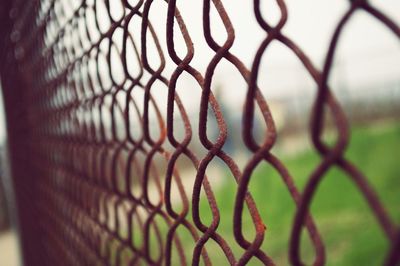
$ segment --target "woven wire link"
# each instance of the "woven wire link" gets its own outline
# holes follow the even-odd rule
[[[396,36],[400,38],[400,27],[366,1],[351,1],[348,9],[338,23],[331,39],[322,70],[318,69],[296,42],[283,33],[288,16],[285,0],[276,0],[281,15],[276,25],[269,24],[262,13],[259,0],[247,3],[254,6],[254,17],[265,33],[249,69],[231,50],[235,37],[234,27],[224,5],[230,5],[226,0],[202,0],[203,33],[205,42],[214,54],[205,70],[196,69],[192,62],[195,52],[191,35],[179,10],[179,1],[127,0],[56,0],[24,1],[14,2],[11,10],[12,26],[2,67],[9,126],[14,178],[18,198],[25,265],[212,265],[211,253],[216,253],[230,265],[244,265],[251,260],[257,260],[265,265],[274,265],[273,260],[262,247],[267,231],[259,210],[263,204],[256,204],[248,190],[254,169],[263,162],[270,164],[280,175],[296,205],[288,255],[293,265],[304,265],[300,253],[300,236],[303,229],[308,232],[315,251],[314,265],[324,265],[326,261],[323,241],[308,211],[317,187],[331,167],[340,167],[356,185],[370,207],[390,244],[386,260],[388,266],[400,261],[400,233],[364,176],[344,155],[349,141],[349,126],[341,106],[327,84],[337,44],[345,25],[357,10],[365,12],[379,21]],[[318,87],[310,120],[311,138],[316,151],[320,154],[320,161],[308,179],[304,191],[300,192],[285,165],[271,151],[277,135],[272,114],[258,84],[261,59],[272,43],[280,43],[297,57]],[[241,138],[251,156],[242,168],[224,149],[228,131],[221,106],[212,91],[214,72],[222,61],[229,62],[246,83],[245,103],[242,109]],[[214,159],[221,160],[238,183],[232,216],[233,230],[229,236],[218,232],[221,212],[218,206],[207,171]],[[181,75],[191,75],[201,91],[197,133],[177,89]],[[335,144],[330,146],[321,138],[326,111],[331,113],[338,134]],[[162,4],[166,13],[165,36],[159,36],[148,14]],[[179,162],[183,157],[196,171],[190,191],[185,190],[184,177]],[[224,41],[213,39],[211,9],[215,10],[223,25],[226,35]],[[262,115],[265,130],[262,142],[254,135],[255,113],[257,109]],[[254,236],[249,237],[241,224],[246,208],[254,225]],[[213,140],[207,132],[210,116],[216,121],[218,136]],[[162,87],[167,93],[166,105],[157,104],[156,87]],[[202,196],[210,208],[211,220],[205,220],[200,210]],[[185,241],[179,233],[184,229],[195,246],[188,252]],[[206,152],[201,156],[188,146],[195,140]],[[183,39],[185,54],[175,46],[177,34]],[[172,74],[166,73],[166,60],[175,64]],[[233,252],[232,241],[241,247],[242,253]],[[216,251],[207,247],[211,241],[220,248]],[[177,134],[177,120],[183,130]]]

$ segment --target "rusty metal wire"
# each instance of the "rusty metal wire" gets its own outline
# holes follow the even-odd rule
[[[283,33],[288,16],[285,0],[276,0],[281,16],[277,25],[269,24],[262,13],[259,0],[251,2],[257,23],[265,32],[265,37],[259,45],[250,69],[231,50],[235,37],[234,28],[222,0],[202,0],[202,21],[204,40],[214,54],[204,71],[195,68],[192,63],[195,52],[190,33],[180,12],[178,1],[128,0],[49,0],[21,1],[14,2],[9,10],[10,19],[4,27],[2,74],[7,113],[14,178],[18,202],[25,265],[131,265],[212,264],[210,253],[216,244],[220,249],[218,255],[232,265],[244,265],[255,259],[265,265],[274,265],[273,260],[262,247],[267,228],[259,212],[262,205],[256,204],[248,190],[253,171],[260,163],[267,162],[280,174],[296,205],[288,255],[293,265],[304,265],[300,252],[300,238],[303,227],[307,230],[315,250],[314,265],[325,265],[326,259],[323,241],[311,216],[308,212],[316,189],[329,169],[335,166],[343,170],[359,189],[390,243],[386,261],[387,266],[400,262],[400,231],[391,219],[364,175],[343,155],[349,142],[349,126],[340,104],[327,84],[338,41],[347,23],[356,11],[365,12],[380,22],[396,36],[400,38],[400,27],[365,0],[350,1],[349,8],[339,22],[331,39],[322,70],[318,69],[296,42]],[[320,156],[320,162],[310,176],[303,191],[299,191],[292,176],[282,162],[271,151],[277,136],[272,113],[258,85],[258,79],[261,59],[272,43],[280,43],[298,58],[318,88],[311,117],[310,131],[313,145]],[[243,169],[223,148],[229,133],[220,105],[212,90],[212,80],[216,69],[222,61],[229,62],[247,84],[245,102],[242,111],[242,141],[251,154]],[[230,234],[218,232],[221,213],[207,171],[214,158],[222,161],[238,183],[232,216],[233,230]],[[193,132],[193,123],[177,90],[181,75],[191,75],[201,90],[198,132]],[[330,146],[322,140],[325,112],[331,112],[338,135],[334,145]],[[149,15],[156,3],[164,6],[166,36],[159,36]],[[225,29],[226,37],[222,42],[214,39],[210,17],[211,9],[215,10]],[[255,111],[262,113],[265,130],[262,143],[254,136]],[[249,211],[256,233],[250,238],[241,224],[245,209]],[[157,82],[168,94],[166,105],[157,104],[154,86]],[[184,157],[195,170],[195,176],[183,177],[179,162]],[[214,117],[217,123],[218,136],[214,140],[206,133],[210,116]],[[205,220],[200,210],[202,197],[206,198],[211,214],[211,221]],[[175,45],[176,35],[181,35],[186,46],[184,55]],[[206,152],[201,156],[188,145],[197,140]],[[189,252],[181,233],[184,229],[195,246]],[[166,59],[176,64],[171,75],[165,72]],[[193,178],[189,193],[185,190],[184,178]],[[233,252],[233,241],[240,246],[242,253]],[[175,130],[176,120],[181,121],[183,130]],[[114,5],[120,6],[120,12],[113,10]],[[172,199],[178,197],[179,205]]]

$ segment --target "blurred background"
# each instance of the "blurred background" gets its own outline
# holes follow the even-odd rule
[[[0,83],[0,265],[9,266],[17,266],[21,265],[20,260],[20,253],[18,241],[17,222],[15,218],[16,212],[13,191],[11,177],[9,170],[6,136],[6,126],[1,87]]]

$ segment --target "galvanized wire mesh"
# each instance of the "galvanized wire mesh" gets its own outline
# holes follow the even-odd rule
[[[331,167],[340,167],[356,185],[369,205],[390,244],[386,259],[387,266],[399,261],[400,237],[398,229],[390,218],[364,175],[343,156],[349,140],[349,126],[340,104],[327,84],[339,38],[348,21],[356,11],[365,12],[379,21],[399,38],[400,29],[392,20],[365,1],[352,1],[337,26],[331,40],[322,69],[318,69],[297,44],[283,33],[288,14],[285,1],[276,0],[281,15],[276,25],[269,24],[261,11],[259,0],[248,2],[254,9],[254,16],[265,33],[249,69],[230,49],[235,41],[234,28],[224,6],[231,3],[219,0],[202,0],[202,29],[205,41],[214,55],[205,69],[196,69],[191,62],[195,54],[193,41],[179,10],[179,1],[125,0],[43,0],[39,1],[15,1],[10,10],[9,29],[5,29],[2,75],[7,110],[14,179],[18,201],[25,265],[131,265],[212,264],[210,253],[217,253],[229,265],[244,265],[251,260],[274,266],[273,260],[262,247],[268,226],[259,214],[260,204],[256,204],[247,190],[254,169],[262,162],[267,162],[278,172],[297,206],[295,214],[288,253],[292,265],[303,265],[300,253],[300,236],[303,228],[308,232],[315,250],[314,266],[326,263],[323,241],[313,220],[308,211],[317,187]],[[277,136],[272,113],[258,85],[259,70],[262,57],[272,43],[280,43],[297,57],[318,87],[310,120],[312,142],[321,159],[301,193],[286,167],[271,151]],[[211,90],[214,72],[222,61],[229,62],[246,83],[245,92],[244,106],[238,109],[242,114],[241,137],[244,145],[251,155],[242,168],[224,149],[228,130],[219,102]],[[218,158],[237,181],[236,197],[232,214],[233,231],[218,232],[221,211],[217,204],[210,179],[216,177],[207,175],[211,162]],[[196,82],[201,93],[199,102],[198,125],[194,124],[177,90],[181,75],[190,75]],[[326,111],[330,113],[338,134],[335,144],[330,146],[321,138]],[[150,11],[161,6],[165,16],[165,36],[161,36],[149,18]],[[210,16],[211,10],[216,13],[226,31],[223,42],[214,38]],[[255,112],[261,113],[265,127],[262,142],[254,135]],[[251,238],[242,227],[243,215],[250,215],[255,231]],[[193,176],[183,176],[179,162],[182,158],[196,170]],[[166,104],[157,104],[156,85],[167,92]],[[209,206],[211,219],[205,221],[200,210],[202,197]],[[212,140],[207,130],[210,119],[216,121],[218,135]],[[183,229],[194,244],[190,251],[181,233]],[[205,152],[199,155],[189,144],[197,141]],[[176,35],[183,39],[184,52],[176,48]],[[165,69],[166,59],[174,63],[174,70],[167,74]],[[232,245],[239,245],[242,252],[233,251]],[[189,190],[183,179],[191,179]]]

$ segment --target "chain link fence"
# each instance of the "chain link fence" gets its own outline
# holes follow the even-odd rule
[[[180,11],[180,1],[126,0],[42,0],[28,1],[16,0],[12,3],[4,1],[8,16],[4,19],[1,70],[8,125],[13,177],[17,200],[25,265],[212,265],[215,257],[224,258],[225,264],[244,265],[250,262],[266,265],[276,265],[262,245],[268,236],[268,225],[258,212],[264,205],[254,201],[248,189],[254,169],[262,163],[268,163],[278,172],[296,205],[287,255],[292,265],[304,265],[300,250],[302,230],[309,234],[315,255],[312,265],[324,265],[326,261],[324,243],[309,209],[318,186],[332,167],[338,167],[354,182],[365,199],[389,243],[385,261],[386,265],[394,265],[400,261],[400,235],[398,227],[390,217],[366,178],[344,155],[349,142],[349,126],[341,105],[328,85],[328,81],[338,41],[349,20],[355,12],[364,12],[384,25],[396,38],[400,37],[399,26],[367,1],[358,0],[350,1],[349,8],[339,20],[330,42],[322,69],[317,68],[302,49],[283,30],[289,15],[284,0],[275,1],[281,15],[275,24],[269,23],[260,7],[260,0],[250,1],[258,26],[265,32],[249,68],[231,49],[236,38],[233,24],[225,6],[233,4],[227,1],[207,0],[201,2],[203,40],[213,56],[204,69],[198,69],[193,62],[196,44]],[[285,164],[272,152],[277,136],[272,113],[258,83],[262,58],[272,43],[280,43],[300,61],[318,88],[310,117],[310,138],[321,160],[309,177],[303,190],[297,187]],[[245,86],[231,90],[244,90],[243,106],[236,107],[241,116],[240,132],[234,132],[250,155],[243,165],[226,151],[229,125],[214,90],[213,75],[222,62],[230,64],[243,79]],[[233,212],[227,214],[216,202],[214,180],[220,178],[210,169],[217,159],[237,182]],[[199,94],[197,106],[188,106],[180,94],[180,81],[184,75],[192,78],[195,86],[185,88]],[[333,145],[328,145],[322,136],[326,114],[330,114],[337,136]],[[220,215],[231,215],[232,231],[220,230]],[[243,227],[244,216],[253,223],[253,232],[249,234]],[[218,19],[224,38],[216,37],[213,30]],[[154,23],[152,12],[160,15],[161,23]],[[200,205],[207,205],[208,213],[202,213]]]

